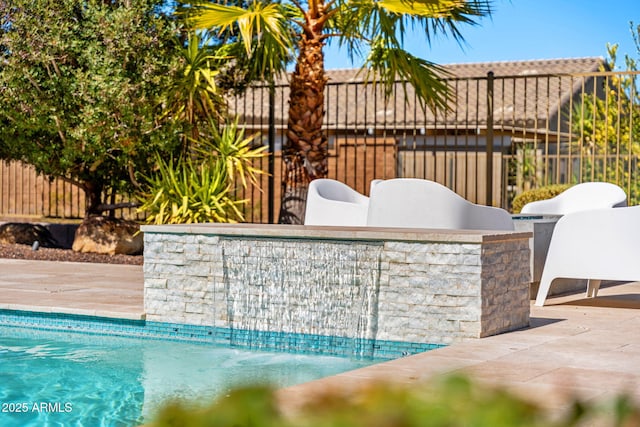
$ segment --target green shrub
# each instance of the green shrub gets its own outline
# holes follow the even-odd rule
[[[550,199],[556,196],[572,186],[569,184],[555,184],[526,191],[515,197],[512,203],[512,210],[515,214],[519,213],[526,204],[534,201]]]
[[[564,416],[551,415],[535,405],[512,395],[503,390],[481,387],[464,377],[452,376],[429,385],[411,387],[379,383],[348,397],[328,392],[316,398],[294,416],[286,417],[279,411],[275,392],[267,387],[252,387],[235,390],[206,408],[195,408],[184,403],[174,402],[162,408],[154,422],[149,427],[187,426],[196,427],[214,426],[221,427],[409,427],[455,427],[459,426],[482,427],[530,427],[541,426],[566,427],[604,421],[603,425],[634,425],[640,413],[631,401],[624,398],[615,401],[613,407],[586,406],[577,401]]]
[[[211,121],[209,125],[213,138],[194,141],[190,154],[175,160],[171,157],[167,162],[158,155],[156,159],[157,169],[154,174],[145,178],[145,190],[138,196],[141,203],[139,211],[146,213],[146,222],[156,224],[170,224],[216,222],[239,222],[245,220],[242,212],[247,200],[237,200],[234,195],[238,186],[247,187],[248,184],[258,187],[257,175],[264,172],[252,165],[254,161],[264,156],[265,146],[254,147],[252,143],[256,135],[245,137],[244,130],[240,129],[237,122],[227,123],[220,132]]]
[[[152,177],[146,178],[151,191],[146,196],[138,210],[147,212],[146,222],[156,224],[170,224],[216,222],[235,222],[242,221],[243,217],[239,208],[246,201],[233,199],[230,194],[231,187],[228,182],[226,172],[226,164],[216,159],[198,162],[189,158],[176,161],[172,159],[165,161],[158,156],[157,161],[159,169]]]

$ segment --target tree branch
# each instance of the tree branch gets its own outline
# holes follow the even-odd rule
[[[291,21],[301,27],[302,30],[306,33],[308,33],[310,30],[308,26],[303,22],[299,20],[295,19],[292,19]]]
[[[62,131],[59,119],[57,116],[58,115],[54,115],[52,116],[55,122],[57,131],[60,138],[63,143],[66,143],[66,138]]]
[[[64,176],[57,176],[51,178],[60,179],[64,182],[68,183],[77,187],[84,190],[85,186],[80,181]]]
[[[135,173],[133,167],[133,165],[130,161],[127,167],[127,168],[130,179],[132,183],[136,188],[141,189],[142,187],[135,177]]]
[[[339,37],[343,35],[340,33],[325,33],[327,34],[323,34],[319,37],[321,40],[325,40],[334,37]]]
[[[298,8],[301,13],[302,14],[304,15],[305,14],[305,10],[302,6],[301,3],[296,0],[291,0],[294,5]]]

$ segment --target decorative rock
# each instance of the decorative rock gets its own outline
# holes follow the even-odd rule
[[[0,244],[23,244],[31,246],[37,241],[39,246],[44,247],[49,247],[54,248],[59,246],[49,230],[43,226],[38,224],[22,223],[6,223],[1,225],[0,226]]]
[[[143,237],[138,223],[131,221],[100,216],[91,216],[84,219],[76,232],[72,248],[76,252],[87,252],[107,254],[111,255],[118,254],[134,255],[142,253],[143,249]]]

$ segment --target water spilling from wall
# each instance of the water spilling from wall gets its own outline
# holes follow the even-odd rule
[[[276,340],[284,334],[291,334],[308,342],[302,343],[286,340],[275,346],[284,350],[290,350],[299,345],[308,346],[310,340],[328,348],[349,346],[349,352],[356,356],[367,356],[373,353],[373,343],[377,329],[378,292],[380,284],[380,265],[382,244],[377,251],[371,251],[370,243],[366,249],[356,242],[335,243],[311,242],[288,245],[284,242],[260,240],[250,247],[240,240],[226,240],[223,249],[225,290],[227,303],[227,319],[231,328],[231,343],[249,340],[248,334],[270,331]]]

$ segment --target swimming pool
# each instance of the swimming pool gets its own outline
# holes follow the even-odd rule
[[[54,425],[105,426],[136,425],[150,420],[156,408],[167,399],[211,400],[240,385],[251,383],[267,383],[282,387],[309,381],[372,364],[373,360],[356,360],[338,357],[253,351],[222,347],[215,344],[132,338],[61,331],[40,330],[13,326],[0,326],[0,426],[31,426]]]

